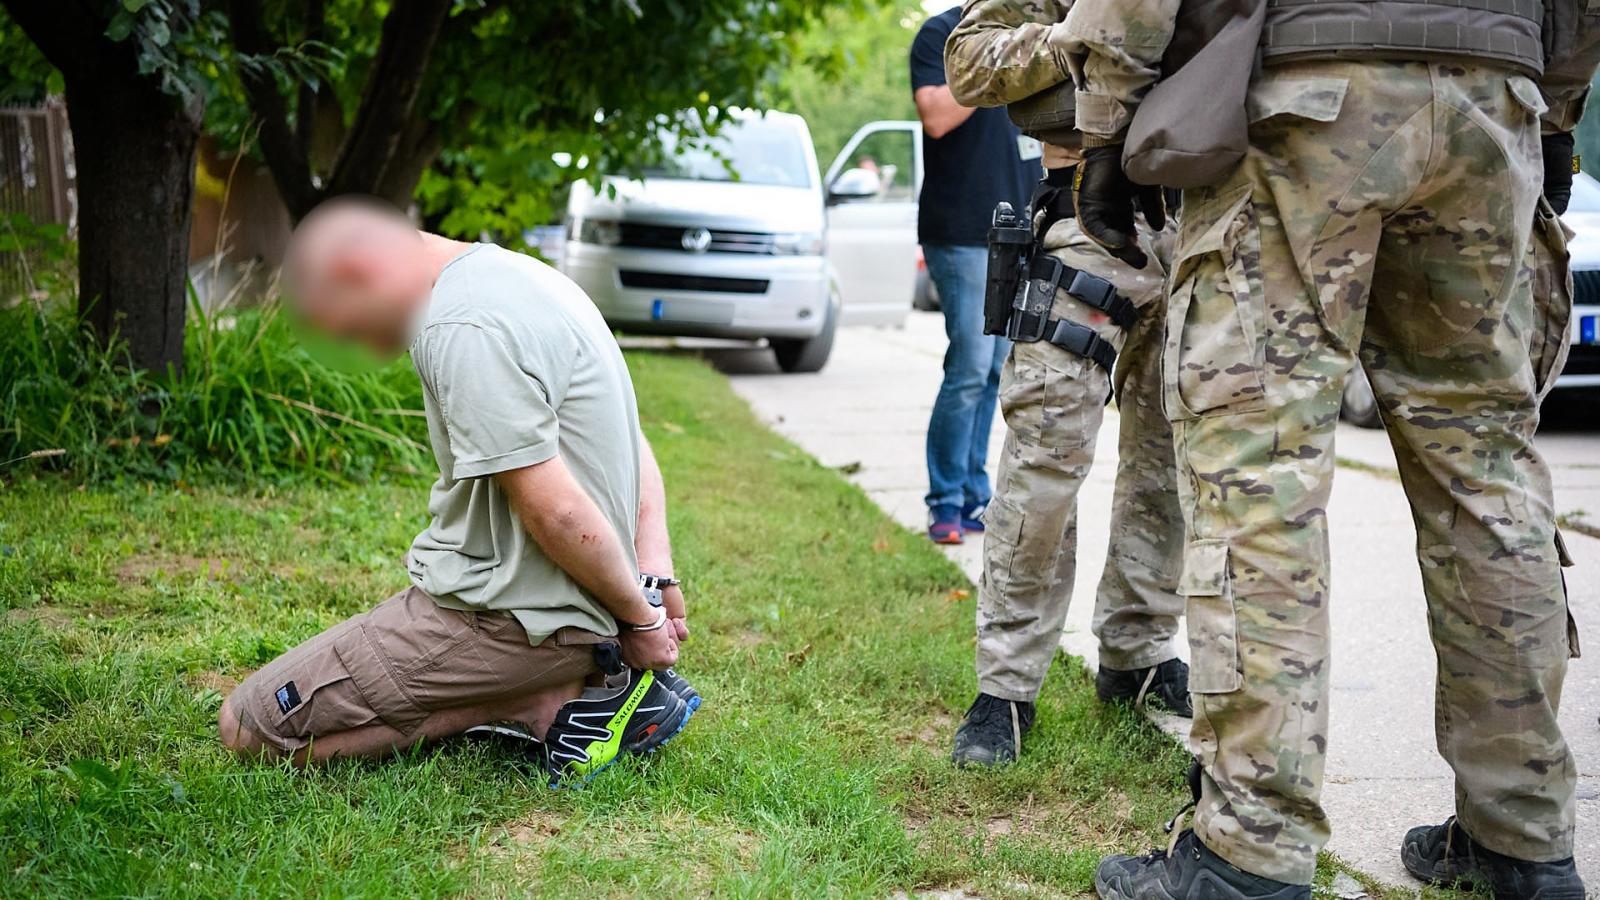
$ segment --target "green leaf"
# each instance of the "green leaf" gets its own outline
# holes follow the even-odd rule
[[[126,39],[132,33],[134,22],[133,16],[125,12],[118,12],[110,21],[105,33],[108,39],[114,42],[120,42]]]

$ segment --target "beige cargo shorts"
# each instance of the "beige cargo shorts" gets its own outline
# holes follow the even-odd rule
[[[318,736],[342,732],[381,722],[401,734],[400,746],[412,742],[429,713],[512,699],[595,674],[594,645],[616,640],[576,628],[564,628],[534,646],[521,625],[507,612],[466,612],[441,607],[424,591],[413,587],[291,649],[246,679],[230,699],[242,725],[268,744],[288,753],[300,750]]]

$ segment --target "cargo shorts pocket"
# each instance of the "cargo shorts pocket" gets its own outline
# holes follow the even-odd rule
[[[337,652],[338,643],[359,630],[358,622],[352,619],[291,649],[251,676],[244,687],[249,689],[246,714],[253,719],[247,726],[258,726],[263,738],[284,750],[298,750],[318,736],[348,730],[371,722],[376,719]]]
[[[1241,185],[1226,193],[1212,196],[1185,210],[1170,295],[1163,355],[1164,408],[1172,421],[1257,410],[1265,407],[1264,362],[1264,309],[1259,235],[1249,184]]]
[[[1228,566],[1228,546],[1225,540],[1194,540],[1186,547],[1183,572],[1178,585],[1178,594],[1186,598],[1189,642],[1191,652],[1190,691],[1196,694],[1223,694],[1238,690],[1244,685],[1237,632],[1237,615]]]

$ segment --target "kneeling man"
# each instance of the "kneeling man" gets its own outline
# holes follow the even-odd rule
[[[556,779],[590,776],[623,752],[651,752],[681,729],[700,698],[670,670],[686,632],[682,596],[672,575],[662,478],[639,426],[633,388],[621,353],[598,311],[571,281],[534,259],[487,244],[468,244],[417,231],[399,212],[350,198],[326,204],[303,221],[292,239],[284,270],[290,292],[314,326],[391,354],[407,347],[422,384],[431,445],[441,471],[428,500],[429,521],[406,556],[411,586],[377,606],[292,649],[248,678],[224,703],[218,720],[223,743],[241,754],[287,756],[300,763],[385,754],[423,741],[471,731],[525,736],[532,756]]]

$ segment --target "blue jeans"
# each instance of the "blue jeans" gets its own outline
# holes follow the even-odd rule
[[[983,303],[988,251],[982,246],[950,245],[923,245],[928,272],[939,294],[949,343],[943,362],[944,377],[932,411],[926,442],[926,454],[930,485],[926,500],[929,507],[950,506],[969,508],[987,504],[992,493],[985,467],[990,432],[995,413],[1000,375],[1010,345],[1007,339],[983,334]]]

